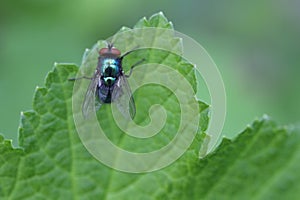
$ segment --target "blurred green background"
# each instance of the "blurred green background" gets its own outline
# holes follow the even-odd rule
[[[82,55],[85,49],[91,47],[97,40],[107,38],[124,26],[132,27],[143,16],[149,17],[156,12],[163,11],[167,18],[173,22],[175,29],[190,36],[203,45],[214,60],[222,74],[227,92],[228,107],[224,131],[225,135],[232,137],[243,129],[254,119],[266,113],[281,124],[299,123],[300,105],[300,81],[298,77],[300,73],[300,38],[300,1],[294,0],[287,1],[271,0],[261,1],[257,0],[249,1],[230,0],[226,1],[201,1],[193,0],[185,1],[181,0],[165,1],[116,0],[112,1],[88,0],[21,0],[2,0],[0,7],[0,111],[0,132],[7,138],[13,139],[13,143],[17,146],[17,131],[21,112],[32,108],[32,98],[36,86],[43,86],[44,79],[48,71],[52,70],[54,62],[68,62],[80,64]]]

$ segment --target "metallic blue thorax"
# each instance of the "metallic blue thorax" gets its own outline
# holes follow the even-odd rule
[[[107,86],[113,86],[116,81],[120,75],[121,69],[121,62],[116,58],[102,58],[100,64],[100,72],[102,76],[103,83]]]

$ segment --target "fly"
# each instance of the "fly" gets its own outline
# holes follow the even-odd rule
[[[127,118],[133,119],[135,115],[136,111],[135,105],[131,90],[128,83],[127,78],[131,75],[133,68],[145,60],[143,59],[131,66],[130,71],[128,75],[125,74],[123,70],[122,65],[123,58],[135,50],[129,51],[121,55],[121,52],[110,43],[108,43],[107,47],[99,50],[98,64],[93,77],[83,77],[68,79],[70,80],[74,80],[83,78],[92,80],[91,81],[87,90],[84,101],[82,107],[82,112],[84,117],[86,118],[90,115],[93,110],[94,105],[95,107],[94,101],[95,95],[98,99],[98,103],[97,110],[104,104],[115,103],[120,112]]]

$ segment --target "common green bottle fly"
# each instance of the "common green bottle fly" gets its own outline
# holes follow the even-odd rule
[[[94,109],[92,108],[95,106],[94,101],[95,95],[97,99],[97,109],[99,109],[102,104],[106,104],[115,103],[119,111],[127,118],[133,119],[135,115],[136,111],[135,105],[131,90],[129,85],[127,79],[131,74],[134,67],[138,65],[145,60],[143,59],[131,66],[130,71],[127,76],[123,70],[122,63],[124,57],[136,50],[129,51],[121,55],[121,51],[114,47],[112,43],[108,43],[106,47],[99,50],[98,63],[95,71],[93,77],[83,77],[68,79],[70,80],[74,80],[83,78],[91,80],[91,81],[86,92],[85,98],[83,102],[82,109],[83,116],[86,118],[89,116]]]

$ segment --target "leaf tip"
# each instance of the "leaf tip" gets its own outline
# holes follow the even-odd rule
[[[164,13],[161,11],[160,12],[159,10],[158,15],[162,15],[161,16],[165,17]]]
[[[35,92],[37,92],[40,88],[41,87],[37,86],[35,88]]]
[[[174,26],[172,21],[169,21],[170,28],[173,29],[174,29]],[[182,42],[182,38],[179,39],[181,39],[180,42]]]
[[[165,16],[161,10],[160,12],[156,13],[151,16],[150,15],[149,21],[153,20],[154,19],[161,19],[166,22],[168,22],[168,20]]]
[[[131,28],[125,27],[127,26],[122,26],[120,30],[121,31],[127,31]]]
[[[203,144],[202,142],[199,152],[199,159],[204,159],[202,158],[206,157],[208,150],[208,145],[211,139],[211,136],[207,135],[206,134],[203,140]]]
[[[271,120],[270,116],[266,114],[265,113],[262,117],[263,122],[264,121],[268,121]]]
[[[12,140],[10,139],[5,139],[4,136],[3,137],[0,133],[0,144],[4,146],[5,149],[13,149]]]
[[[148,26],[148,22],[146,17],[145,16],[139,20],[135,25],[134,28],[142,28],[146,26],[147,27]]]

